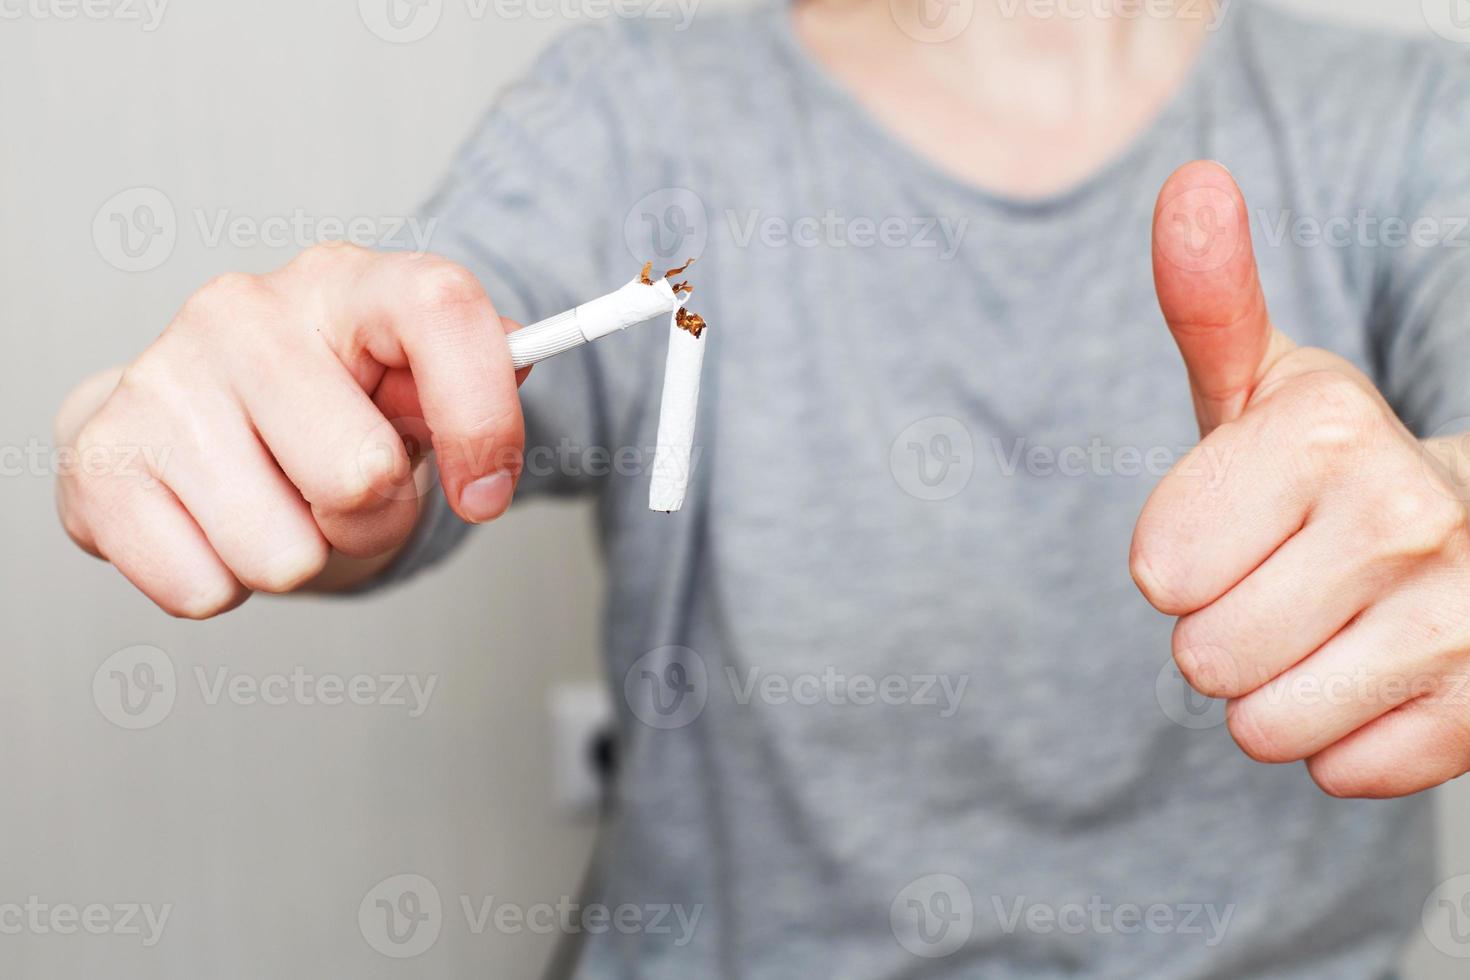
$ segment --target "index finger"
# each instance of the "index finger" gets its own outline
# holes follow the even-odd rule
[[[383,255],[373,263],[378,270],[342,284],[334,307],[344,312],[355,333],[355,346],[378,364],[390,369],[407,369],[432,438],[446,499],[460,517],[475,524],[494,518],[507,508],[521,469],[524,433],[515,372],[500,317],[475,275],[463,267],[432,255]]]

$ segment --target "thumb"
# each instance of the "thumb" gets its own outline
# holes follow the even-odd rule
[[[1226,168],[1210,161],[1197,161],[1181,167],[1163,184],[1154,215],[1152,256],[1156,291],[1165,319],[1184,359],[1202,437],[1242,413],[1253,391],[1272,364],[1295,346],[1271,325],[1255,261],[1245,200]]]

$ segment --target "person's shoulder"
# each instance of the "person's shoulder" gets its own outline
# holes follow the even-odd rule
[[[1230,16],[1249,65],[1268,76],[1272,88],[1282,96],[1296,96],[1300,101],[1365,114],[1393,106],[1401,112],[1423,106],[1426,101],[1449,97],[1463,99],[1470,85],[1470,34],[1459,44],[1438,33],[1428,14],[1417,25],[1406,30],[1352,23],[1287,9],[1267,0],[1235,0]]]
[[[565,30],[540,56],[523,91],[542,95],[536,114],[558,112],[574,122],[616,133],[628,156],[654,167],[670,157],[687,160],[713,152],[723,127],[735,120],[759,115],[758,108],[781,96],[773,79],[781,45],[772,0],[706,11],[698,0],[606,0],[606,7],[626,13]],[[523,98],[515,86],[502,95],[502,102]]]

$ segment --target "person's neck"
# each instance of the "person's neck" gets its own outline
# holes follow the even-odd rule
[[[1008,174],[999,175],[1003,190],[1039,194],[1086,173],[1143,128],[1187,74],[1212,23],[1206,16],[1100,15],[1095,10],[1104,0],[1076,3],[1029,0],[877,0],[798,0],[792,17],[803,44],[875,114],[923,152],[973,180],[995,184],[983,159],[943,159],[956,148],[932,147],[925,143],[964,131],[1007,142],[1013,154],[1062,154],[1065,158],[1049,175],[1044,168],[1014,187]],[[1157,11],[1158,0],[1141,7]],[[1110,0],[1138,10],[1139,4]]]

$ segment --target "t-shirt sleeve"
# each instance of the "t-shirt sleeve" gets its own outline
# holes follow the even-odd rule
[[[620,286],[638,272],[622,241],[626,190],[643,138],[635,88],[644,76],[636,37],[615,26],[587,26],[564,34],[542,54],[526,77],[504,90],[457,154],[448,173],[422,211],[430,250],[474,271],[499,312],[526,325]],[[526,426],[526,457],[516,499],[538,494],[570,495],[595,490],[597,479],[580,466],[562,464],[607,443],[604,364],[594,343],[538,364],[519,392]],[[423,500],[424,510],[411,540],[391,568],[366,588],[402,580],[444,558],[463,541],[471,527],[451,512],[437,483]]]
[[[1385,395],[1406,424],[1420,437],[1470,431],[1470,126],[1470,59],[1460,52],[1435,51],[1409,142],[1403,149],[1403,175],[1379,227],[1379,282],[1375,315]]]

